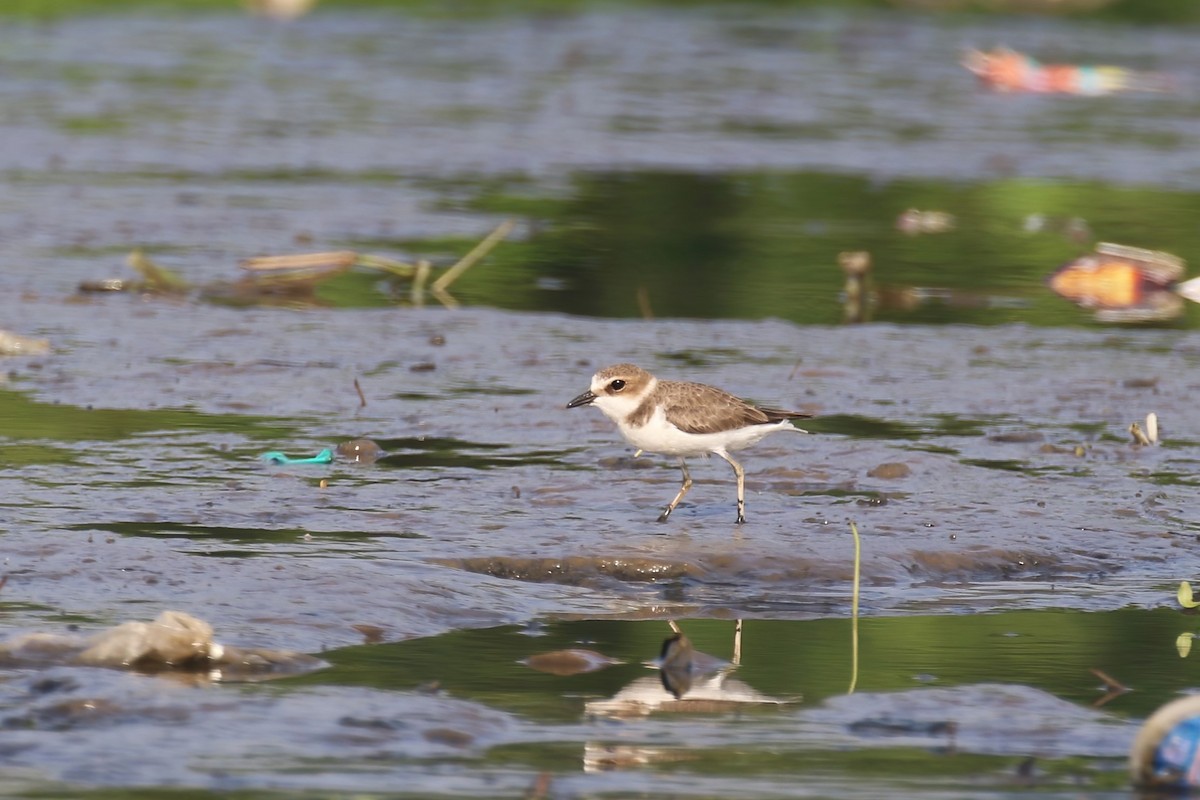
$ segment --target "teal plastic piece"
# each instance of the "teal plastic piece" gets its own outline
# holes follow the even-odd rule
[[[317,455],[307,458],[292,458],[281,452],[275,451],[268,452],[261,455],[259,459],[275,464],[327,464],[333,461],[334,455],[332,449],[323,449]]]

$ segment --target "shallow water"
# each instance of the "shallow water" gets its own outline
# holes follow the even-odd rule
[[[382,13],[322,13],[285,27],[230,16],[89,18],[5,29],[0,208],[2,328],[51,341],[51,355],[5,359],[0,405],[0,609],[7,632],[90,630],[176,608],[207,619],[226,643],[318,653],[331,669],[265,686],[207,685],[72,666],[0,674],[6,792],[49,796],[174,787],[289,795],[337,792],[523,796],[546,773],[554,796],[873,796],[885,791],[999,797],[1023,793],[1124,792],[1123,757],[1137,720],[1193,682],[1174,640],[1195,626],[1172,610],[1177,583],[1200,572],[1196,543],[1195,310],[1160,328],[1104,328],[1042,285],[1048,272],[1090,246],[1070,220],[1084,219],[1092,236],[1191,256],[1197,252],[1196,92],[1094,99],[988,96],[955,64],[959,46],[1000,41],[1054,58],[1113,61],[1195,75],[1196,32],[1059,22],[823,12],[743,14],[708,9],[445,21]],[[595,409],[564,409],[601,365],[622,360],[815,414],[808,436],[776,436],[746,452],[748,524],[735,527],[733,475],[720,459],[691,465],[697,484],[666,526],[653,521],[680,482],[669,459],[634,455]],[[452,287],[459,308],[409,302],[409,285],[359,270],[323,284],[312,298],[230,298],[222,287],[249,255],[345,248],[450,264],[506,216],[519,231]],[[641,678],[674,617],[703,650],[728,659],[732,619],[746,618],[744,664],[729,677],[786,705],[616,722],[586,710]],[[193,284],[180,296],[79,294],[79,282],[130,273],[123,258],[136,245]],[[868,325],[845,325],[838,251],[871,250],[879,299]],[[546,677],[516,663],[533,652],[587,646],[628,662],[588,676]],[[862,535],[862,663],[858,692],[846,697],[853,519]],[[377,464],[266,465],[264,451],[305,456],[363,435],[388,451]],[[956,231],[909,238],[893,222],[907,206],[953,211]],[[1133,447],[1126,428],[1153,410],[1163,422],[1161,446]],[[1138,689],[1096,709],[1094,666]],[[920,732],[952,719],[956,741]],[[875,468],[895,462],[909,474],[885,478]]]

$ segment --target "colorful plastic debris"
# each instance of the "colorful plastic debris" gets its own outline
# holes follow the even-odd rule
[[[1147,91],[1156,92],[1171,91],[1175,85],[1172,76],[1164,73],[1135,71],[1118,66],[1101,65],[1043,64],[1027,54],[1001,46],[990,51],[968,49],[961,60],[962,65],[978,77],[984,86],[994,91],[1068,94],[1086,96],[1100,96],[1125,91]]]
[[[1185,269],[1184,261],[1171,254],[1110,243],[1099,243],[1093,252],[1064,264],[1049,277],[1048,284],[1052,291],[1084,308],[1094,309],[1097,320],[1104,322],[1143,322],[1160,321],[1173,318],[1182,312],[1183,303],[1178,291]]]
[[[1130,752],[1130,770],[1133,781],[1140,788],[1167,790],[1181,793],[1200,788],[1200,697],[1194,695],[1173,700],[1159,709],[1147,719],[1135,738]]]

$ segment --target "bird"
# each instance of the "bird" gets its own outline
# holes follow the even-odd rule
[[[657,519],[664,523],[693,484],[685,458],[714,453],[730,464],[737,478],[737,524],[745,523],[744,469],[729,453],[756,443],[771,433],[788,430],[808,433],[791,423],[795,419],[810,418],[811,414],[755,405],[710,385],[684,381],[660,380],[649,372],[633,364],[623,363],[603,368],[592,377],[590,388],[567,403],[568,409],[592,404],[614,422],[625,439],[639,450],[677,457],[683,476],[682,487]]]

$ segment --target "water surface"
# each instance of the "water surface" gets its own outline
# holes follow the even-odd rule
[[[3,29],[0,310],[4,329],[50,341],[50,355],[5,359],[0,405],[0,609],[6,633],[91,631],[174,607],[209,620],[226,643],[318,653],[332,668],[275,684],[211,684],[68,666],[0,675],[6,792],[52,796],[160,791],[522,796],[549,780],[553,796],[876,796],[881,793],[1124,795],[1123,756],[1138,720],[1193,683],[1175,640],[1195,627],[1173,607],[1177,582],[1196,576],[1196,310],[1158,326],[1110,328],[1045,289],[1046,274],[1104,239],[1196,259],[1196,31],[1070,21],[718,8],[449,19],[329,9],[285,27],[234,16],[99,15]],[[621,360],[815,414],[807,436],[774,436],[746,454],[749,523],[735,527],[733,475],[719,459],[692,464],[696,485],[666,526],[653,521],[680,483],[671,460],[632,452],[594,409],[565,409],[600,366]],[[354,270],[297,299],[230,297],[238,261],[256,255],[342,248],[449,265],[504,218],[518,221],[513,236],[454,285],[448,307],[374,271]],[[742,666],[728,677],[778,704],[620,721],[591,707],[643,679],[673,617],[704,651],[730,659],[732,619],[746,619]],[[1176,94],[1083,98],[986,95],[956,63],[960,46],[1000,41],[1051,60],[1112,61],[1181,75]],[[79,282],[132,274],[123,260],[137,246],[190,283],[179,294],[80,294]],[[547,677],[517,663],[534,652],[579,645],[626,662],[588,676]],[[870,250],[876,300],[862,324],[848,326],[837,254]],[[364,435],[388,451],[376,464],[265,465],[266,450],[304,456]],[[862,657],[856,693],[848,695],[853,519],[862,535]],[[908,237],[894,223],[907,207],[953,212],[954,231]],[[1126,429],[1156,412],[1162,444],[1135,447]],[[1094,667],[1136,689],[1100,706]]]

